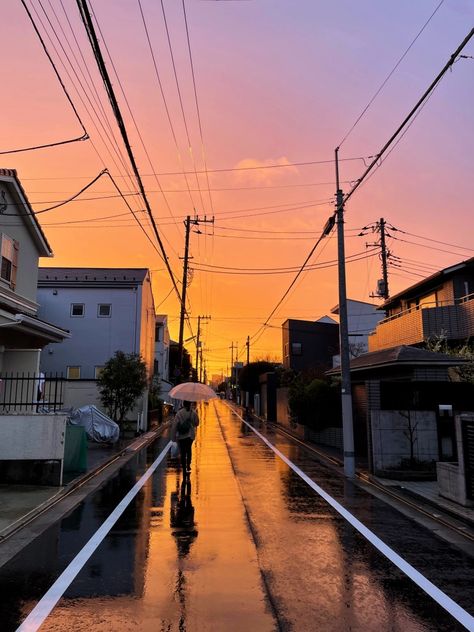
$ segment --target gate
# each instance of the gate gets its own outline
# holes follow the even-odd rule
[[[462,428],[462,435],[464,458],[464,466],[466,489],[466,495],[468,500],[474,500],[474,417],[468,418],[461,418]]]

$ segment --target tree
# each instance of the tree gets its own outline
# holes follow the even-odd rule
[[[190,354],[186,348],[183,348],[183,365],[181,371],[179,353],[179,347],[177,343],[171,343],[169,351],[169,372],[171,380],[176,383],[195,380],[196,372],[193,368]]]
[[[132,409],[137,398],[142,395],[147,386],[146,365],[138,354],[127,354],[121,351],[116,351],[113,357],[106,362],[97,380],[102,403],[106,409],[109,416],[121,426],[127,413]]]
[[[297,417],[298,422],[316,430],[320,430],[326,427],[333,426],[339,426],[341,422],[341,406],[339,388],[339,384],[331,384],[326,381],[317,378],[307,382],[304,376],[299,375],[291,384],[289,390],[289,404],[291,413]]]
[[[448,343],[446,332],[442,330],[441,334],[428,338],[425,342],[426,349],[433,352],[446,354],[462,358],[468,362],[453,368],[450,372],[455,374],[454,380],[458,381],[474,383],[474,341],[469,340],[459,346],[451,347]]]

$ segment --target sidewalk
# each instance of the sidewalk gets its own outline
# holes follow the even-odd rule
[[[129,452],[132,454],[145,445],[155,439],[162,430],[163,426],[156,430],[153,430],[137,438],[122,441],[120,448],[88,443],[87,466],[87,471],[70,480],[62,487],[37,486],[16,484],[6,485],[0,485],[0,543],[13,533],[32,520],[39,514],[85,481],[90,479],[120,457]]]

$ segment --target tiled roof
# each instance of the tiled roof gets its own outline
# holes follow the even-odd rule
[[[50,282],[62,282],[73,283],[77,282],[98,283],[115,283],[119,282],[126,283],[134,282],[143,283],[148,273],[148,269],[144,268],[92,268],[46,267],[40,267],[39,272],[38,281],[42,286]]]
[[[466,363],[466,359],[456,356],[434,352],[407,345],[402,345],[390,348],[367,353],[351,360],[350,365],[351,371],[373,368],[384,366],[405,364],[412,365],[434,365],[455,366]],[[340,372],[340,367],[336,367],[327,373],[332,374],[336,374]]]

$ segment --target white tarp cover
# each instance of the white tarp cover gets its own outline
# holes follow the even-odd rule
[[[71,424],[81,426],[85,428],[87,436],[90,440],[101,443],[113,443],[118,442],[120,430],[118,424],[103,413],[95,405],[87,405],[74,410],[71,414],[69,419]]]

